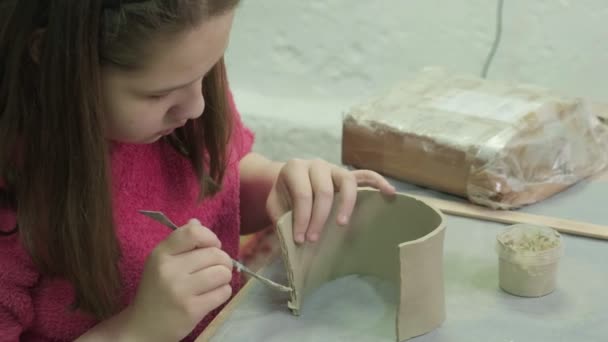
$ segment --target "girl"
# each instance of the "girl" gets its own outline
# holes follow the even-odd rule
[[[240,223],[248,234],[275,222],[286,210],[294,210],[295,242],[316,241],[330,211],[336,190],[343,194],[338,223],[346,224],[354,205],[358,185],[371,185],[390,195],[395,190],[378,174],[364,170],[351,172],[325,162],[296,160],[281,164],[250,152],[254,136],[241,122],[228,89],[223,59],[238,0],[59,0],[44,1],[0,0],[0,7],[0,297],[0,341],[100,341],[104,340],[171,341],[195,338],[240,285],[229,258],[237,258]],[[183,227],[174,232],[137,213],[141,209],[162,211]]]

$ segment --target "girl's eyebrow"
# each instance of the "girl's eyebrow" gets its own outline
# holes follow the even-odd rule
[[[152,93],[156,93],[160,94],[163,93],[168,93],[178,89],[180,89],[195,82],[200,79],[205,77],[212,69],[211,69],[206,72],[200,77],[192,81],[179,85],[167,87],[167,88],[150,91],[148,92]]]

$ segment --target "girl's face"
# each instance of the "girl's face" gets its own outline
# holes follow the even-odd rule
[[[102,70],[102,101],[107,129],[106,138],[120,142],[135,143],[151,143],[202,114],[205,106],[205,101],[202,94],[202,81],[205,76],[224,54],[227,47],[234,14],[234,10],[205,21],[193,29],[178,34],[171,38],[153,42],[147,51],[150,55],[146,57],[143,67],[134,71],[125,71],[112,66],[105,66]]]

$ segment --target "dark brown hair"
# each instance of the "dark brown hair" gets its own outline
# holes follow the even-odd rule
[[[118,269],[119,249],[114,228],[109,180],[108,144],[105,137],[101,104],[100,78],[101,66],[107,62],[124,69],[138,68],[145,55],[146,46],[153,39],[191,28],[206,19],[234,8],[239,0],[171,0],[123,1],[121,6],[106,8],[102,0],[63,0],[41,1],[5,0],[0,2],[0,180],[6,182],[0,193],[0,200],[17,211],[18,235],[42,274],[65,278],[73,284],[76,292],[75,307],[102,319],[117,313],[120,282]],[[231,122],[228,114],[226,77],[222,59],[203,80],[206,105],[204,114],[177,131],[171,139],[172,144],[190,159],[201,184],[201,198],[217,191],[224,173]]]

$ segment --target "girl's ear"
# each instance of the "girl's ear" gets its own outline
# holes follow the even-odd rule
[[[42,42],[46,33],[46,29],[38,29],[33,32],[30,38],[29,42],[29,46],[30,56],[36,64],[40,64],[41,48]]]

